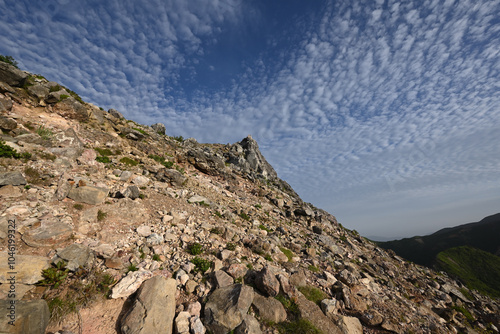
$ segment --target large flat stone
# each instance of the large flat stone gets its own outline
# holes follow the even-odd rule
[[[20,185],[24,185],[27,183],[26,180],[22,174],[18,171],[12,171],[14,172],[10,172],[0,173],[0,186],[11,185],[15,186]]]
[[[48,326],[50,315],[49,309],[46,300],[16,301],[14,306],[16,310],[10,309],[13,307],[10,300],[0,300],[0,308],[2,311],[2,317],[0,317],[0,333],[27,334],[43,334]],[[11,312],[16,316],[11,318]],[[13,321],[13,323],[9,325],[9,321]]]
[[[8,279],[12,276],[9,272],[16,272],[15,279],[17,283],[26,284],[34,284],[42,279],[42,270],[50,268],[49,259],[45,257],[39,256],[20,255],[16,254],[13,263],[13,267],[9,267],[9,256],[7,252],[0,252],[0,283],[3,284],[8,283]]]
[[[90,186],[81,186],[83,187],[73,188],[68,192],[68,197],[78,202],[80,202],[94,205],[103,203],[106,198],[107,198],[108,194],[108,189],[101,188]]]
[[[4,62],[0,62],[0,81],[2,81],[6,83],[11,86],[20,86],[28,76],[26,73],[9,64]]]

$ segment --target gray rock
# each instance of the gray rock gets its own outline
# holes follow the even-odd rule
[[[126,138],[138,141],[144,139],[145,137],[146,136],[142,133],[138,131],[128,127],[123,127],[120,129],[120,133],[126,137]]]
[[[280,302],[274,298],[267,298],[258,294],[255,294],[254,298],[252,303],[257,310],[259,315],[261,319],[267,322],[271,322],[278,323],[282,322],[286,320],[287,316],[286,310]]]
[[[237,334],[260,334],[262,333],[259,322],[251,315],[247,313],[243,319],[242,323],[235,329],[234,333]]]
[[[136,177],[132,179],[132,183],[138,186],[139,187],[145,186],[150,182],[149,178],[148,178],[144,176],[140,175],[141,176],[136,176]]]
[[[307,279],[303,271],[299,271],[291,275],[290,280],[290,282],[293,286],[298,287],[302,287],[307,285]]]
[[[40,99],[45,99],[49,93],[49,88],[48,88],[41,84],[37,83],[33,84],[35,85],[29,86],[27,87],[27,91],[32,95]]]
[[[135,185],[130,185],[132,186],[128,186],[122,195],[125,197],[129,198],[133,200],[139,198],[140,194],[140,189]]]
[[[199,316],[193,316],[190,318],[190,322],[191,334],[204,334],[206,333],[206,329],[203,325],[203,324]]]
[[[0,80],[0,93],[3,93],[8,92],[14,94],[15,92],[15,91],[11,86],[4,82]]]
[[[71,159],[75,159],[79,157],[83,153],[84,149],[84,145],[78,136],[74,129],[70,128],[65,131],[58,133],[54,135],[54,139],[57,143],[57,147],[50,148],[50,152],[58,156],[65,157]]]
[[[69,97],[55,104],[53,108],[56,113],[64,117],[66,117],[84,122],[89,121],[89,113],[85,106],[72,97]]]
[[[206,198],[202,196],[198,195],[195,195],[191,197],[187,200],[189,204],[190,203],[204,203],[209,204],[209,200]]]
[[[110,114],[114,117],[120,119],[124,119],[124,116],[118,111],[114,109],[109,109],[108,112]]]
[[[41,218],[39,226],[26,232],[23,236],[23,240],[26,241],[32,242],[33,244],[38,246],[51,244],[54,240],[59,238],[68,237],[71,233],[73,231],[73,227],[71,225],[71,218],[67,216],[64,220],[59,217],[54,217],[49,215],[49,216]]]
[[[10,172],[0,173],[0,186],[9,185],[17,186],[18,185],[24,185],[27,183],[25,178],[24,177],[20,172],[16,171],[12,172]]]
[[[18,87],[22,86],[25,80],[28,76],[26,73],[9,64],[4,62],[0,62],[0,81],[2,81],[6,83],[11,86],[15,86]]]
[[[80,267],[85,268],[93,258],[93,254],[91,250],[86,246],[79,244],[75,243],[67,247],[62,250],[57,252],[57,254],[51,262],[56,263],[63,259],[67,263],[66,268],[70,270],[70,271],[74,271]]]
[[[257,275],[255,279],[255,283],[258,290],[268,296],[274,297],[279,294],[280,288],[280,284],[278,280],[275,276],[269,269],[268,267],[264,267]]]
[[[17,301],[13,306],[10,300],[0,300],[0,307],[3,315],[0,319],[0,333],[29,334],[44,334],[49,323],[50,313],[46,300]],[[11,309],[15,306],[15,310]],[[12,324],[8,323],[12,320]]]
[[[227,161],[234,165],[246,174],[253,174],[258,177],[273,181],[277,179],[277,173],[260,152],[257,142],[249,135],[241,141],[232,145],[231,144],[230,152],[226,154]]]
[[[166,131],[166,128],[164,124],[160,123],[156,123],[152,125],[151,126],[156,133],[163,135],[165,135]]]
[[[21,189],[20,191],[19,187],[10,185],[5,185],[7,186],[0,187],[0,197],[7,198],[16,198],[22,196]]]
[[[75,201],[94,205],[103,203],[108,195],[108,190],[106,189],[90,186],[81,186],[83,187],[73,188],[68,192],[68,197]]]
[[[179,171],[172,169],[162,168],[156,175],[157,180],[163,182],[169,182],[172,186],[179,187],[183,185],[186,180],[186,177],[182,175]]]
[[[335,334],[343,334],[340,328],[329,319],[314,302],[308,300],[300,291],[297,295],[296,303],[298,307],[301,317],[307,320],[324,333]]]
[[[123,334],[139,334],[162,333],[172,333],[175,310],[176,281],[172,279],[166,279],[160,276],[155,276],[142,284],[138,291],[134,302],[130,310],[124,317],[121,322],[121,330]]]
[[[251,287],[239,284],[235,284],[222,288],[216,289],[209,297],[204,309],[205,318],[204,321],[207,328],[215,334],[225,334],[240,325],[245,317],[253,300],[254,294],[253,290]]]
[[[221,270],[218,270],[214,272],[214,278],[215,284],[217,288],[225,287],[233,284],[234,281],[232,277],[225,272]]]
[[[49,92],[49,93],[45,99],[45,102],[52,104],[60,101],[63,95],[65,95],[69,96],[71,94],[64,89],[61,89],[55,92]]]
[[[15,265],[16,279],[16,283],[27,284],[34,284],[43,279],[41,274],[43,270],[49,268],[50,266],[48,258],[40,256],[21,255],[15,254]],[[9,265],[9,256],[7,252],[0,252],[0,272],[5,274],[0,275],[0,283],[3,284],[9,283],[8,279],[11,278],[6,273],[13,271]]]
[[[8,99],[0,98],[0,112],[4,112],[12,110],[13,106],[13,105],[12,101]],[[17,126],[17,123],[16,124]]]
[[[225,168],[225,164],[222,156],[217,155],[214,151],[207,147],[203,148],[196,147],[188,151],[187,154],[188,162],[190,163],[197,169],[204,173],[211,175],[220,175]]]
[[[343,334],[363,334],[363,328],[358,318],[352,317],[341,315],[333,315],[331,318],[334,323],[338,326]]]

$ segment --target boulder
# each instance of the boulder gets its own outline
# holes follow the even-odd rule
[[[52,262],[57,264],[60,260],[64,260],[67,263],[66,268],[70,270],[70,271],[74,271],[80,267],[85,268],[93,258],[93,253],[88,247],[81,244],[76,244],[76,243],[67,247],[62,250],[57,252],[57,255],[53,258]]]
[[[109,108],[108,113],[111,115],[116,118],[120,119],[124,119],[124,116],[118,111],[114,109],[110,109]]]
[[[0,186],[9,185],[17,186],[20,185],[24,185],[27,183],[25,178],[24,177],[21,173],[17,171],[12,171],[14,172],[10,172],[0,173]]]
[[[6,92],[14,94],[15,92],[15,91],[11,86],[4,82],[0,80],[0,93],[4,93]]]
[[[215,284],[217,288],[220,288],[228,286],[233,284],[234,281],[232,277],[225,272],[221,270],[216,270],[213,275]]]
[[[19,187],[8,185],[6,186],[0,187],[0,197],[7,198],[14,198],[22,196],[21,189],[20,191]]]
[[[172,169],[162,168],[156,175],[156,179],[159,181],[164,182],[168,182],[173,186],[178,187],[182,186],[185,181],[186,181],[186,177],[182,175],[179,171]]]
[[[172,333],[173,323],[175,312],[176,283],[174,279],[166,279],[161,276],[156,276],[143,282],[137,293],[137,295],[131,308],[121,321],[121,330],[123,334],[139,334],[162,333]]]
[[[146,135],[134,129],[127,127],[122,127],[120,130],[121,135],[125,136],[126,138],[134,140],[139,141],[145,138],[147,136]]]
[[[0,62],[0,80],[6,83],[11,86],[15,86],[18,87],[22,86],[28,75],[14,66],[4,62]]]
[[[85,106],[72,97],[68,97],[54,105],[53,110],[58,114],[64,117],[66,117],[80,121],[85,122],[89,120],[89,113]]]
[[[38,334],[45,333],[49,322],[50,312],[46,301],[44,300],[16,301],[16,303],[12,305],[11,300],[0,300],[0,308],[2,309],[3,315],[0,319],[0,333],[27,334]]]
[[[176,333],[179,334],[189,334],[190,325],[190,321],[189,320],[191,316],[189,312],[180,312],[175,319],[175,325]]]
[[[241,324],[247,313],[249,308],[252,303],[254,295],[253,289],[249,286],[238,284],[234,284],[229,286],[217,289],[210,295],[204,309],[205,318],[204,322],[208,330],[213,332],[215,334],[225,334],[234,329]]]
[[[57,143],[56,146],[49,149],[50,152],[58,156],[67,157],[65,158],[74,159],[80,157],[84,150],[84,145],[73,128],[69,128],[63,132],[60,132],[54,135],[54,139]]]
[[[340,315],[335,315],[331,318],[333,322],[337,324],[343,334],[363,334],[363,328],[358,318]]]
[[[64,89],[60,89],[60,90],[54,92],[50,92],[45,99],[45,102],[52,104],[59,102],[62,99],[63,95],[69,96],[71,94]]]
[[[287,317],[287,313],[283,305],[276,299],[271,297],[267,298],[258,294],[255,294],[254,299],[252,304],[256,309],[261,319],[267,322],[279,323],[285,321]]]
[[[68,196],[70,198],[77,202],[80,202],[94,205],[103,203],[108,195],[108,191],[107,189],[90,186],[81,186],[83,187],[73,188],[69,191]]]
[[[40,99],[45,99],[49,93],[49,88],[48,88],[41,84],[37,83],[34,83],[36,84],[27,87],[27,91],[32,95]]]
[[[251,315],[247,314],[243,319],[242,323],[235,329],[234,334],[260,334],[262,333],[259,322]]]
[[[280,284],[278,280],[275,276],[269,269],[268,267],[264,267],[256,276],[255,280],[255,284],[258,290],[268,296],[272,297],[277,296],[280,290]]]
[[[12,110],[13,106],[13,104],[11,100],[3,98],[0,98],[0,112],[4,112]],[[17,126],[17,123],[16,124]]]
[[[66,216],[62,219],[59,217],[54,217],[51,215],[41,217],[40,221],[40,225],[36,227],[25,232],[23,236],[23,240],[29,242],[33,245],[38,246],[44,245],[48,245],[52,244],[56,240],[65,237],[69,237],[73,230],[71,217]]]
[[[34,284],[43,279],[41,274],[43,270],[50,267],[49,260],[48,258],[41,256],[20,255],[15,254],[14,269],[10,268],[9,263],[9,256],[7,252],[0,252],[0,272],[3,273],[7,273],[12,271],[16,271],[16,283],[27,284]],[[6,274],[2,274],[0,277],[0,283],[3,284],[8,283],[9,276]]]
[[[156,133],[163,135],[165,135],[166,131],[166,128],[164,124],[160,123],[156,123],[152,125],[151,126]]]
[[[324,333],[335,334],[343,334],[340,328],[329,319],[314,302],[308,300],[302,293],[298,292],[297,294],[296,303],[300,313],[301,317],[307,320],[317,328]]]

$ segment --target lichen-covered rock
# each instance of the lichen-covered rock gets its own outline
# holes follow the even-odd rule
[[[143,283],[137,292],[137,295],[129,312],[123,318],[121,322],[121,330],[123,334],[139,334],[162,333],[172,333],[174,316],[175,316],[175,306],[176,284],[174,279],[166,279],[160,276],[156,276]]]
[[[204,309],[205,318],[204,322],[207,328],[215,334],[225,334],[240,325],[248,311],[254,297],[254,293],[252,288],[248,286],[239,284],[234,284],[229,286],[217,289],[210,295]]]
[[[27,183],[25,178],[24,177],[20,172],[16,171],[12,172],[10,172],[0,173],[0,186],[9,185],[17,186],[18,185],[24,185]]]

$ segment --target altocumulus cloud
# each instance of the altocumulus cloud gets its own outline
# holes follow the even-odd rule
[[[294,19],[298,27],[277,25],[267,32],[267,50],[262,49],[250,59],[241,59],[241,69],[229,80],[215,89],[201,83],[203,66],[210,72],[221,70],[206,61],[229,34],[245,36],[250,25],[259,25],[264,15],[261,2],[251,4],[238,1],[144,1],[73,2],[67,1],[25,2],[0,0],[0,30],[8,32],[0,37],[1,52],[14,55],[24,68],[45,74],[77,91],[87,100],[101,106],[119,108],[128,117],[146,124],[162,121],[171,134],[191,136],[206,142],[234,142],[251,133],[281,177],[290,183],[304,199],[337,215],[342,223],[367,235],[402,235],[430,232],[446,225],[464,223],[498,211],[500,164],[500,98],[498,82],[500,67],[500,3],[493,1],[375,1],[368,5],[357,1],[328,1],[304,6]]]

